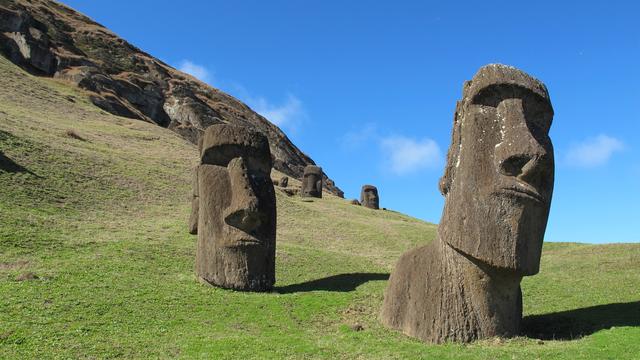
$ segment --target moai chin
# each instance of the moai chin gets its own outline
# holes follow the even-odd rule
[[[201,161],[195,176],[197,190],[197,222],[196,226],[198,237],[195,271],[199,279],[212,285],[239,290],[258,291],[269,291],[275,282],[276,208],[274,187],[270,177],[272,162],[268,142],[265,136],[248,128],[221,124],[208,127],[203,135],[200,153]]]
[[[379,209],[379,200],[378,191],[376,187],[371,185],[365,185],[362,187],[361,194],[360,203],[365,207],[373,209]]]
[[[553,189],[554,161],[552,144],[548,134],[553,116],[553,111],[545,84],[510,66],[491,64],[481,68],[471,81],[465,83],[462,100],[457,103],[450,146],[444,175],[440,182],[440,189],[445,198],[445,205],[436,240],[426,246],[411,250],[401,256],[390,278],[383,304],[381,319],[384,324],[425,341],[439,343],[447,341],[465,342],[497,336],[508,337],[519,334],[522,315],[522,297],[519,284],[523,276],[535,275],[539,270],[541,251]]]
[[[304,170],[301,188],[301,197],[311,197],[322,198],[323,176],[322,168],[314,165],[307,165]]]

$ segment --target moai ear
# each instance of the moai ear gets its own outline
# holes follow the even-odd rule
[[[460,154],[461,142],[461,123],[464,115],[462,112],[462,101],[458,101],[456,105],[456,110],[454,115],[454,119],[451,144],[448,150],[447,161],[444,174],[439,181],[439,189],[442,195],[446,196],[450,189],[452,183],[455,177],[455,173],[457,168],[456,164],[457,164]]]

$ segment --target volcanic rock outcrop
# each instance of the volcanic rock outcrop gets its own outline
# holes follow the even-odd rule
[[[373,209],[379,209],[379,200],[378,191],[376,187],[371,185],[365,185],[362,187],[361,194],[360,203],[365,207]]]
[[[197,228],[198,238],[195,270],[198,277],[205,282],[217,286],[239,290],[264,291],[270,290],[275,282],[276,210],[275,192],[270,176],[272,162],[267,139],[262,134],[244,127],[219,124],[206,129],[203,138],[201,156],[201,163],[198,167],[194,191],[198,194],[194,210],[197,214]]]
[[[492,64],[481,68],[471,80],[465,83],[462,100],[457,103],[454,119],[452,141],[448,153],[445,173],[440,183],[440,189],[445,198],[445,205],[436,240],[426,246],[411,250],[401,256],[390,278],[381,313],[381,320],[386,325],[425,341],[438,343],[448,341],[466,342],[496,336],[507,337],[519,334],[522,312],[522,297],[520,286],[521,277],[538,274],[543,239],[553,190],[554,161],[552,144],[548,134],[554,113],[544,84],[519,70],[508,66]]]
[[[36,75],[53,77],[66,80],[89,92],[91,101],[97,106],[112,114],[151,122],[170,129],[194,143],[207,127],[214,124],[226,123],[253,128],[268,137],[274,168],[290,176],[301,178],[306,165],[315,164],[312,160],[296,147],[279,128],[233,97],[173,68],[130,44],[99,24],[63,4],[49,0],[0,0],[0,53],[19,66]],[[324,184],[327,190],[342,197],[343,193],[330,179],[325,178]]]

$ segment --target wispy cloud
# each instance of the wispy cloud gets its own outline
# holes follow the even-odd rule
[[[397,175],[405,175],[425,168],[434,167],[440,165],[442,158],[440,149],[437,143],[431,139],[427,138],[417,140],[402,136],[390,136],[380,139],[380,145],[384,153],[387,164],[392,172]]]
[[[621,140],[602,134],[595,137],[587,139],[579,143],[573,145],[569,150],[566,156],[566,162],[573,166],[588,167],[586,168],[599,166],[607,163],[615,152],[618,152],[624,149],[624,144]]]
[[[379,141],[379,137],[376,124],[371,123],[367,123],[360,127],[359,129],[348,132],[339,139],[342,146],[347,149],[355,149],[365,144]]]
[[[298,98],[291,94],[288,94],[284,102],[280,104],[274,104],[263,97],[251,98],[246,99],[247,103],[257,112],[276,125],[280,127],[286,127],[292,130],[296,128],[307,116],[302,103]]]
[[[184,59],[180,64],[178,68],[181,71],[189,74],[195,77],[204,82],[210,83],[213,81],[211,72],[204,66],[195,63],[189,60]]]

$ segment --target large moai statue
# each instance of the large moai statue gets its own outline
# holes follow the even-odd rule
[[[323,176],[322,168],[314,165],[307,165],[304,170],[301,188],[301,197],[311,197],[322,198]]]
[[[544,232],[546,227],[553,187],[554,161],[552,144],[548,134],[553,115],[553,111],[545,84],[513,67],[493,64],[482,67],[470,81],[465,83],[462,100],[458,102],[454,118],[453,133],[444,175],[440,182],[440,189],[445,198],[445,205],[436,240],[425,246],[411,250],[401,256],[390,278],[381,313],[383,324],[425,341],[438,343],[447,341],[466,342],[495,336],[508,337],[519,334],[522,312],[522,299],[520,284],[522,277],[538,274]]]
[[[200,156],[201,162],[196,171],[194,189],[197,193],[197,204],[193,206],[198,218],[196,226],[198,237],[195,268],[196,274],[201,280],[212,285],[239,290],[260,291],[270,290],[275,282],[276,209],[275,192],[270,176],[272,162],[267,137],[248,128],[221,124],[209,126],[203,134]]]
[[[379,209],[379,200],[378,191],[376,187],[371,185],[364,185],[361,190],[360,204],[365,207],[373,209]]]

